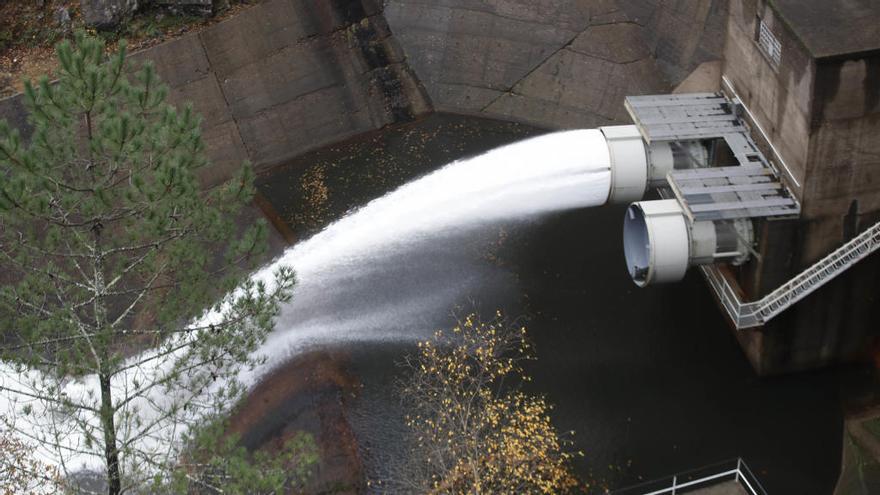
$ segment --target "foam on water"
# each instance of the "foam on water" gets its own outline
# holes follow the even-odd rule
[[[316,235],[292,247],[272,263],[252,275],[268,282],[278,265],[293,266],[298,276],[293,300],[283,308],[275,329],[259,351],[267,357],[265,365],[241,374],[241,380],[248,386],[307,347],[343,343],[423,338],[425,314],[448,311],[459,295],[473,291],[493,278],[504,277],[498,270],[463,254],[467,233],[504,222],[518,222],[551,212],[601,205],[607,200],[610,183],[609,157],[604,139],[598,130],[577,130],[550,134],[515,143],[466,160],[456,161],[420,179],[415,180],[343,217]],[[79,431],[62,432],[58,442],[84,452],[69,455],[65,460],[67,466],[102,470],[101,447],[86,448]],[[82,403],[98,404],[97,378],[91,376],[65,384],[63,394]],[[170,427],[140,441],[158,452],[168,448],[182,432]],[[31,379],[39,379],[39,373],[17,374],[11,366],[0,363],[0,386],[11,387]],[[113,387],[131,387],[135,378],[166,371],[161,365],[137,369],[117,378]],[[135,402],[144,416],[155,416],[167,399],[158,389],[153,396]],[[39,421],[52,413],[46,409],[31,415],[21,439],[33,443],[27,432],[48,427]],[[0,392],[0,414],[15,416],[23,402],[13,405],[8,392]],[[43,447],[38,450],[39,457],[55,465],[62,462],[55,450]],[[208,314],[203,321],[218,317]]]

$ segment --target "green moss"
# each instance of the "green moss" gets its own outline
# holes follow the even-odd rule
[[[880,439],[880,417],[875,417],[864,421],[862,424],[866,430],[870,432],[876,438]]]
[[[123,37],[136,39],[156,37],[167,32],[186,27],[204,21],[201,17],[189,15],[171,15],[167,14],[147,12],[141,15],[138,15],[121,27],[120,33]]]

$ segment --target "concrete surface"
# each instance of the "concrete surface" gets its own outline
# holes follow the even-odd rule
[[[719,91],[721,87],[722,61],[710,61],[702,63],[689,75],[680,84],[674,88],[672,92],[676,94],[688,93],[715,92]]]
[[[202,178],[207,187],[223,181],[247,158],[261,168],[273,166],[311,149],[437,109],[463,113],[479,113],[556,128],[585,127],[628,122],[622,102],[625,95],[668,92],[702,62],[720,59],[727,2],[708,0],[661,2],[657,0],[539,0],[443,0],[439,1],[371,0],[316,2],[309,0],[269,0],[203,31],[140,52],[130,57],[136,64],[151,59],[171,89],[170,101],[179,104],[190,101],[203,116],[204,136],[213,167]],[[20,96],[0,101],[0,114],[18,126],[25,126]]]
[[[691,495],[750,495],[741,484],[734,480],[731,480],[711,486],[690,491],[684,491],[680,493],[687,493]]]
[[[438,110],[458,112],[479,112],[495,117],[521,120],[550,127],[584,127],[629,122],[622,104],[625,95],[668,92],[700,63],[721,58],[726,2],[693,0],[675,2],[594,0],[537,1],[516,0],[475,2],[464,0],[421,1],[387,0],[385,12],[387,21]]]
[[[783,20],[795,33],[806,49],[816,58],[830,57],[874,50],[880,50],[880,3],[873,0],[830,1],[778,0],[769,0],[770,4],[780,13]]]
[[[815,13],[831,7],[820,1],[797,2],[805,11],[795,16],[792,2],[744,0],[730,4],[723,72],[780,153],[776,157],[766,146],[764,151],[782,171],[784,180],[802,204],[801,219],[792,222],[764,221],[756,222],[762,237],[758,250],[762,257],[749,263],[740,273],[739,282],[748,300],[764,296],[880,219],[880,144],[876,138],[880,131],[880,51],[863,51],[821,59],[805,43],[806,35],[818,41],[832,35],[820,30],[833,29],[843,48],[850,42],[831,16],[827,27],[817,27]],[[875,255],[845,273],[759,330],[738,332],[737,336],[756,368],[765,373],[796,370],[865,357],[878,334],[875,323],[880,315],[876,299],[880,289],[880,260]],[[782,54],[778,65],[755,42],[760,18],[779,43]],[[847,9],[868,8],[858,0],[840,8]],[[853,18],[853,30],[863,21]]]
[[[850,415],[845,419],[841,465],[841,474],[833,495],[868,495],[880,492],[880,432],[877,427],[880,423],[880,408],[876,407]]]
[[[409,1],[405,0],[361,0],[318,2],[310,0],[269,0],[203,31],[133,54],[132,61],[152,60],[171,89],[172,103],[191,102],[204,118],[204,137],[213,166],[203,179],[208,187],[228,178],[244,158],[263,168],[278,164],[311,149],[437,109],[463,113],[479,113],[556,128],[585,127],[628,122],[622,102],[625,95],[668,92],[702,62],[720,60],[727,3],[719,0],[683,0],[665,3],[658,0],[482,0]],[[0,116],[24,125],[19,97],[0,101]]]
[[[724,34],[727,28],[728,0],[619,0],[620,8],[626,12],[631,21],[644,27],[643,31],[646,43],[659,68],[672,86],[677,86],[695,69],[701,64],[720,59],[724,50]]]
[[[794,192],[800,195],[805,181],[809,146],[810,125],[809,120],[812,85],[811,60],[793,35],[784,29],[772,10],[761,6],[758,0],[741,0],[730,4],[723,72],[730,80],[742,100],[749,108],[781,154],[787,170],[785,179]],[[779,40],[785,62],[778,68],[772,67],[754,40],[756,29],[756,14],[759,10],[764,17],[764,21]]]

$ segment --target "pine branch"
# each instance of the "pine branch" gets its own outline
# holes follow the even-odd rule
[[[81,403],[64,402],[48,395],[35,392],[28,392],[24,390],[10,387],[0,384],[0,391],[6,391],[18,395],[46,402],[64,407],[73,407],[77,409],[93,412],[97,414],[99,411],[96,409]]]
[[[67,474],[71,455],[88,454],[102,458],[107,469],[109,491],[116,495],[136,485],[122,485],[122,474],[132,475],[132,482],[142,474],[134,463],[154,452],[162,463],[142,465],[169,468],[179,448],[173,442],[201,427],[200,414],[224,410],[240,390],[235,375],[259,360],[252,354],[270,329],[279,304],[289,298],[293,275],[280,271],[273,290],[248,282],[210,307],[219,312],[219,323],[135,328],[139,308],[157,309],[160,322],[183,322],[203,310],[213,292],[234,286],[240,263],[259,251],[256,237],[236,243],[234,216],[248,198],[253,175],[244,172],[239,183],[202,195],[194,171],[205,163],[199,118],[188,107],[178,112],[164,102],[168,92],[147,66],[136,81],[130,81],[122,52],[107,59],[100,41],[77,33],[75,47],[63,42],[57,49],[61,67],[58,84],[26,84],[26,96],[35,133],[23,146],[17,134],[0,124],[0,160],[9,171],[0,187],[0,261],[12,280],[0,293],[0,307],[14,327],[5,329],[0,351],[18,363],[46,371],[25,375],[35,383],[2,382],[0,393],[39,405],[29,430],[54,454]],[[100,389],[60,386],[65,373],[95,373]],[[126,360],[124,354],[132,345],[144,347],[154,345]],[[52,398],[65,390],[82,395]],[[54,414],[58,408],[72,415]]]
[[[117,325],[125,319],[142,300],[152,286],[165,271],[167,267],[167,262],[153,274],[147,285],[146,289],[140,291],[140,292],[136,297],[121,313],[115,320],[110,323],[110,328],[116,328]],[[106,291],[103,295],[106,296]]]

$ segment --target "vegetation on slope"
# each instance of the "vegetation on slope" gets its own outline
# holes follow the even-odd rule
[[[85,28],[81,12],[79,0],[10,0],[0,2],[0,97],[8,96],[24,90],[24,80],[35,79],[43,73],[54,79],[57,68],[53,47],[62,40],[71,40],[76,30]],[[175,14],[163,9],[148,6],[137,13],[117,30],[97,32],[92,30],[92,34],[103,38],[109,50],[115,49],[118,40],[127,39],[129,51],[142,49],[204,28],[238,13],[262,0],[230,0],[230,8],[219,14],[208,18],[183,14]]]

